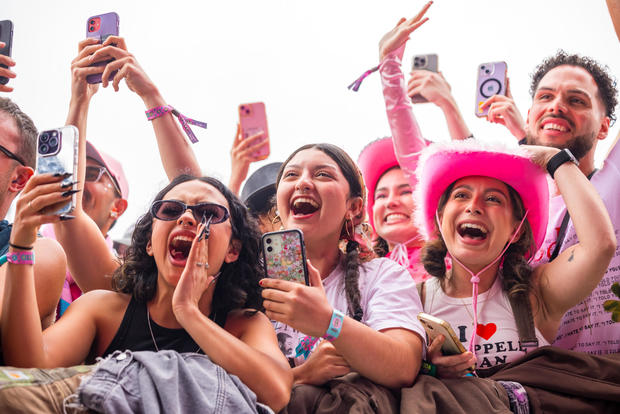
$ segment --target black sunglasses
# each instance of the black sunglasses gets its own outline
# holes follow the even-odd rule
[[[199,203],[195,205],[188,205],[181,201],[177,200],[158,200],[153,203],[150,210],[151,214],[157,219],[165,221],[170,221],[178,219],[188,209],[192,210],[195,219],[200,222],[204,216],[207,219],[211,218],[210,224],[215,224],[223,222],[229,217],[229,213],[226,207],[213,203]]]
[[[23,166],[26,166],[26,164],[21,157],[18,156],[6,148],[4,146],[0,145],[0,151],[5,154],[8,158],[12,159],[18,162]]]

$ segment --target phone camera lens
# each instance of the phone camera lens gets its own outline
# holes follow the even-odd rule
[[[249,109],[245,109],[245,113],[248,114],[250,114],[250,110]]]
[[[58,139],[56,137],[52,137],[49,141],[49,144],[51,148],[53,148],[57,147],[58,143]]]
[[[270,245],[268,248],[267,246],[267,251],[270,252],[274,251],[273,250],[273,249]]]
[[[269,238],[267,238],[266,241],[267,244],[271,244],[271,241],[273,241]]]
[[[40,141],[45,143],[46,142],[49,140],[49,136],[47,132],[46,134],[45,132],[41,134]]]
[[[426,59],[424,58],[420,58],[419,61],[420,65],[425,65],[426,63]]]
[[[39,153],[43,154],[47,154],[49,151],[49,146],[46,144],[43,143],[39,145]]]
[[[488,69],[484,71],[486,72],[484,73],[489,74],[490,72],[490,70]]]
[[[485,65],[482,65],[481,68],[483,70],[487,69],[486,68]]]
[[[95,20],[93,19],[91,19],[90,22],[91,25],[94,25],[95,24]]]

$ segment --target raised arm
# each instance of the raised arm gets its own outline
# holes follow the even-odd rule
[[[379,55],[381,63],[379,68],[388,119],[392,135],[396,156],[403,171],[410,180],[415,178],[415,166],[418,154],[426,145],[419,127],[413,113],[411,100],[407,94],[407,88],[401,68],[401,63],[405,45],[411,33],[428,20],[424,15],[433,2],[428,2],[415,17],[408,19],[401,18],[395,27],[383,36],[379,45]]]
[[[261,139],[265,134],[261,132],[244,139],[240,124],[237,124],[237,130],[230,153],[231,157],[231,175],[229,183],[229,188],[239,197],[241,185],[246,178],[248,174],[250,163],[266,159],[269,155],[257,155],[261,149],[270,143]]]
[[[8,68],[15,66],[15,62],[10,56],[0,55],[0,64],[7,67],[0,67],[0,76],[4,77],[8,79],[12,79],[16,77],[16,73]],[[0,92],[12,92],[14,88],[5,84],[0,84]],[[7,45],[3,42],[0,42],[0,49],[5,47]]]
[[[132,54],[128,52],[124,38],[111,36],[103,44],[102,48],[91,57],[91,61],[105,60],[111,57],[116,60],[106,65],[103,75],[102,86],[107,88],[109,76],[113,71],[118,70],[112,81],[112,85],[115,91],[119,90],[119,82],[124,79],[130,90],[134,92],[142,99],[147,110],[168,104]],[[201,177],[201,170],[193,150],[175,116],[174,117],[170,112],[151,120],[153,126],[163,167],[170,181],[181,174],[189,174]]]
[[[494,95],[482,104],[482,109],[488,108],[488,113],[486,117],[487,121],[505,126],[516,139],[520,140],[526,137],[525,123],[521,114],[515,103],[511,93],[509,80],[507,77],[506,84],[507,82],[506,95]]]
[[[596,190],[576,165],[567,161],[556,170],[554,176],[555,182],[563,198],[575,228],[579,243],[566,249],[553,262],[535,268],[533,276],[539,299],[539,305],[545,310],[536,315],[537,326],[548,340],[553,340],[562,317],[564,313],[587,297],[598,284],[605,273],[616,248],[616,239],[613,227],[605,206]],[[550,158],[559,152],[558,148],[527,146],[528,150],[532,152],[534,161],[542,166],[546,166]]]

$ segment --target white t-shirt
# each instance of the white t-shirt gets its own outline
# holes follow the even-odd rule
[[[520,348],[518,331],[510,303],[508,298],[502,290],[501,280],[498,276],[490,289],[478,295],[478,322],[475,352],[477,359],[477,368],[488,368],[501,364],[512,362],[525,354],[525,350]],[[431,278],[425,282],[425,301],[424,306],[425,312],[444,320],[451,325],[459,339],[467,350],[470,341],[473,327],[473,313],[472,298],[455,298],[446,295],[441,288],[438,278]],[[535,333],[541,347],[550,344],[536,328]]]
[[[361,322],[377,331],[392,328],[403,328],[417,333],[421,338],[425,339],[425,332],[417,318],[417,314],[422,311],[422,306],[414,283],[408,271],[403,267],[388,259],[378,258],[365,263],[360,267],[359,286],[361,298],[360,303],[364,314]],[[344,286],[344,269],[342,260],[338,265],[323,282],[327,298],[332,307],[342,312],[346,315],[348,307]],[[295,349],[305,335],[280,322],[274,322],[274,327],[276,331],[280,347],[285,356],[297,366],[304,362],[304,356],[295,358]]]
[[[620,247],[616,251],[602,280],[588,298],[568,311],[564,316],[559,329],[557,337],[553,345],[566,349],[581,351],[599,355],[620,352],[620,322],[613,322],[611,311],[606,311],[604,305],[607,301],[609,307],[616,301],[616,309],[620,309],[620,297],[612,292],[612,286],[616,283],[616,291],[620,292]],[[592,177],[591,182],[597,190],[607,209],[615,231],[616,238],[620,240],[620,144],[616,144],[605,161],[603,167]],[[535,256],[531,264],[534,266],[547,263],[556,245],[558,234],[566,209],[563,199],[560,195],[550,198],[550,219],[544,244]],[[568,224],[560,252],[576,244],[578,239],[571,219]]]

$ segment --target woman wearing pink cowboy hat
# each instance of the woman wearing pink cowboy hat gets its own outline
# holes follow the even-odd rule
[[[469,352],[454,356],[441,356],[442,337],[429,344],[428,357],[438,368],[438,375],[445,377],[462,376],[474,363],[479,368],[487,368],[513,361],[527,352],[527,348],[546,345],[554,342],[560,322],[566,311],[588,296],[601,279],[616,248],[616,241],[607,211],[592,185],[579,171],[568,150],[533,146],[513,148],[498,144],[483,144],[472,139],[444,144],[433,144],[422,152],[416,173],[419,180],[415,195],[417,202],[415,221],[427,241],[422,254],[422,262],[432,277],[421,288],[424,311],[449,322]],[[532,269],[527,261],[544,240],[548,216],[548,184],[543,167],[547,169],[565,200],[568,209],[575,222],[579,243],[563,252],[556,261]],[[524,342],[516,316],[518,306],[525,306],[523,313],[536,328]],[[447,253],[452,259],[452,269],[446,272],[444,260]]]
[[[378,68],[380,74],[387,115],[393,139],[388,137],[371,142],[361,152],[358,163],[368,189],[367,211],[370,223],[378,237],[374,246],[377,255],[388,257],[407,268],[416,282],[421,282],[429,277],[419,260],[420,252],[423,242],[411,218],[414,206],[412,192],[416,184],[415,171],[418,152],[428,144],[423,138],[414,116],[410,94],[422,94],[428,101],[436,104],[444,113],[450,134],[453,139],[463,139],[471,135],[450,92],[450,87],[442,75],[422,70],[414,71],[408,85],[408,92],[401,68],[401,63],[408,35],[427,20],[421,18],[430,6],[429,2],[417,16],[409,20],[404,20],[381,39],[379,49],[381,63]]]

